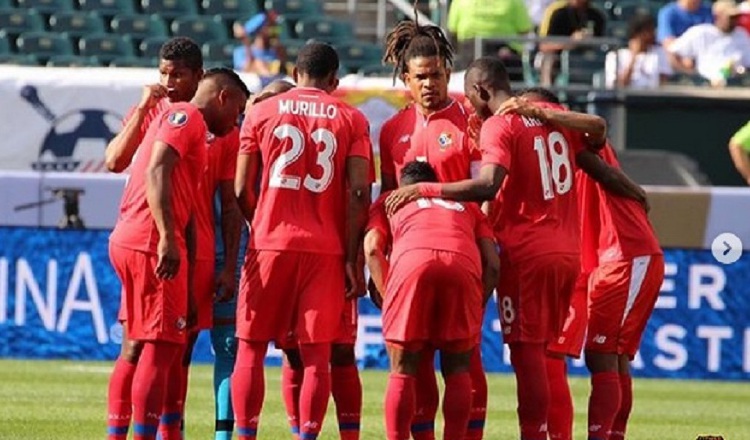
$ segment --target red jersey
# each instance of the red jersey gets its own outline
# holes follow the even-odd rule
[[[340,255],[344,253],[347,192],[346,159],[355,156],[371,160],[372,152],[368,122],[361,112],[319,89],[299,87],[259,103],[242,124],[240,154],[261,153],[263,165],[260,193],[252,226],[250,245],[255,250],[285,250]]]
[[[235,128],[232,132],[222,137],[216,137],[211,134],[207,134],[206,146],[207,156],[206,171],[200,185],[200,193],[196,201],[196,223],[197,245],[196,260],[213,261],[215,257],[215,223],[213,208],[214,195],[221,181],[234,181],[239,143],[239,130]]]
[[[589,176],[582,175],[579,196],[585,203],[580,213],[581,217],[582,237],[591,237],[583,242],[583,255],[594,254],[598,259],[596,265],[620,261],[625,261],[640,256],[663,254],[644,208],[634,200],[610,194]],[[603,160],[612,167],[621,168],[614,151],[608,143],[600,154]]]
[[[452,182],[472,178],[472,164],[478,170],[481,159],[481,153],[466,133],[469,115],[462,105],[456,101],[452,101],[447,107],[425,117],[415,106],[410,106],[400,111],[386,122],[381,129],[380,140],[381,174],[392,175],[399,181],[401,170],[405,164],[417,160],[428,162],[436,171],[439,181],[444,182]]]
[[[158,141],[167,143],[180,157],[171,174],[171,199],[175,232],[178,246],[185,248],[184,232],[194,208],[194,203],[197,198],[200,180],[195,177],[204,174],[206,159],[206,151],[205,147],[207,128],[202,115],[196,107],[188,103],[179,103],[170,107],[156,118],[150,125],[143,140],[138,149],[139,153],[131,167],[131,174],[123,193],[118,221],[110,237],[111,241],[123,247],[144,252],[155,252],[160,236],[147,201],[147,192],[146,171],[151,158],[154,143]]]
[[[502,166],[509,172],[497,199],[500,208],[493,211],[493,225],[497,239],[508,256],[515,261],[543,254],[562,253],[578,253],[580,236],[575,191],[573,192],[575,155],[582,147],[582,135],[552,126],[535,119],[512,114],[492,116],[483,124],[480,137],[483,163]]]
[[[404,206],[389,219],[385,213],[384,204],[387,193],[380,197],[371,207],[367,230],[376,229],[388,237],[392,237],[392,250],[390,254],[390,262],[396,262],[404,254],[411,250],[422,249],[448,251],[467,256],[481,274],[482,267],[477,241],[482,238],[493,239],[493,233],[485,217],[475,203],[463,203],[434,198],[421,198]]]

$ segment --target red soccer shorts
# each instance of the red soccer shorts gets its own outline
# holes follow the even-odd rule
[[[664,260],[662,255],[640,256],[627,261],[602,264],[592,272],[590,283],[589,316],[589,327],[586,342],[586,351],[601,353],[609,353],[626,354],[633,358],[639,346],[643,332],[657,300],[664,276]]]
[[[353,298],[355,299],[346,300],[341,316],[338,334],[336,338],[333,342],[334,344],[349,345],[355,345],[358,329],[358,298]]]
[[[561,354],[575,358],[579,358],[582,352],[585,338],[588,320],[588,286],[589,274],[581,273],[577,278],[565,321],[563,327],[562,332],[558,338],[549,343],[547,350],[552,353]]]
[[[515,264],[501,255],[501,271],[498,289],[498,310],[503,329],[503,338],[505,343],[523,342],[532,343],[544,343],[556,340],[564,324],[576,280],[580,271],[580,254],[548,254],[534,257]]]
[[[331,342],[337,337],[345,298],[345,273],[343,256],[286,251],[248,250],[242,272],[237,314],[237,337],[251,341],[288,341],[289,334],[296,335],[297,343],[322,343]]]
[[[482,323],[483,302],[481,276],[478,269],[468,257],[457,253],[424,249],[415,249],[404,254],[396,261],[392,262],[387,282],[383,308],[383,334],[387,343],[412,351],[422,350],[427,345],[450,352],[466,352],[476,346]]]
[[[194,264],[193,273],[193,292],[196,300],[197,312],[197,330],[204,330],[212,328],[213,320],[213,310],[215,287],[215,266],[213,260],[196,260]]]
[[[144,341],[162,341],[178,343],[184,343],[186,339],[187,291],[187,259],[184,249],[181,253],[181,262],[177,276],[170,280],[163,280],[156,277],[155,270],[158,260],[157,255],[129,249],[110,243],[110,260],[122,283],[123,291],[122,312],[127,319],[128,337],[133,340]]]

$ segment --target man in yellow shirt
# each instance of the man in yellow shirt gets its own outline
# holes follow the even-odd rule
[[[750,121],[734,134],[729,143],[729,149],[732,160],[736,168],[748,185],[750,185]]]

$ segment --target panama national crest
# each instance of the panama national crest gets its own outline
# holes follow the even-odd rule
[[[44,137],[39,152],[38,160],[31,165],[34,170],[49,171],[63,171],[100,172],[105,170],[104,157],[104,152],[108,143],[116,134],[120,128],[122,117],[107,110],[101,109],[76,109],[61,115],[56,115],[40,97],[36,87],[29,85],[22,87],[20,93],[21,97],[42,117],[50,124],[50,128]]]
[[[453,141],[451,133],[446,132],[442,132],[438,138],[438,143],[440,147],[440,150],[444,150],[449,147],[452,143]]]

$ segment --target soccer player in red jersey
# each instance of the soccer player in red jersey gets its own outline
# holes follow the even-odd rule
[[[185,343],[190,317],[188,270],[195,252],[193,217],[195,200],[199,191],[199,181],[194,176],[203,174],[206,164],[205,140],[207,131],[221,135],[228,133],[234,125],[245,98],[240,79],[232,72],[219,74],[203,79],[190,103],[175,104],[156,118],[147,131],[122,198],[118,221],[110,238],[110,259],[123,285],[129,337],[141,346],[132,383],[132,396],[135,440],[155,439],[163,405],[168,373]],[[110,438],[126,439],[128,427],[116,414],[109,413],[109,431]]]
[[[372,207],[365,243],[365,254],[372,277],[379,291],[386,293],[383,308],[383,331],[392,366],[385,399],[386,432],[388,440],[404,440],[409,438],[416,405],[416,377],[421,354],[428,345],[430,359],[434,356],[433,347],[441,350],[441,367],[446,385],[443,403],[445,439],[465,439],[472,402],[472,392],[469,361],[481,331],[484,306],[497,282],[499,264],[492,232],[484,216],[476,205],[445,201],[437,198],[420,199],[405,206],[388,220],[382,202],[386,197],[382,196]],[[428,163],[412,162],[403,167],[400,175],[402,184],[438,181],[436,173]],[[389,261],[384,254],[390,246],[392,250]]]
[[[452,99],[448,93],[448,85],[454,53],[451,45],[439,27],[430,25],[419,25],[416,21],[406,20],[399,23],[388,35],[384,59],[395,65],[395,73],[408,87],[414,102],[385,122],[380,133],[381,181],[381,193],[397,188],[401,168],[407,163],[415,160],[427,162],[434,168],[441,182],[451,182],[469,178],[477,173],[481,162],[481,153],[468,134],[468,113],[460,103]],[[414,420],[413,435],[416,440],[430,440],[434,438],[434,421],[438,406],[438,390],[434,366],[434,356],[426,348],[422,354],[417,382],[417,411]],[[471,359],[471,370],[473,393],[472,411],[466,440],[480,440],[483,436],[487,402],[487,383],[481,359],[481,347],[479,343]],[[375,292],[374,300],[379,301]]]
[[[444,197],[448,199],[486,201],[502,196],[502,204],[491,212],[495,234],[501,247],[501,283],[498,287],[499,309],[505,342],[509,344],[512,364],[516,374],[521,438],[525,440],[540,440],[548,438],[546,429],[549,395],[545,367],[545,347],[561,329],[575,280],[580,270],[578,219],[572,190],[574,152],[584,145],[581,135],[547,122],[548,114],[565,119],[565,112],[546,108],[536,119],[513,114],[497,115],[511,95],[507,70],[499,59],[486,57],[474,61],[465,74],[465,93],[484,122],[480,136],[483,164],[477,179],[451,183],[414,185],[400,188],[392,193],[386,202],[388,211],[394,213],[405,202],[421,197]],[[604,132],[607,126],[600,117],[584,115],[581,129],[590,132]]]
[[[269,341],[284,341],[291,331],[295,336],[305,369],[299,398],[300,438],[310,440],[317,438],[322,426],[330,393],[330,372],[331,342],[336,338],[345,297],[355,295],[357,284],[355,272],[356,259],[367,217],[371,147],[368,124],[362,112],[329,95],[338,86],[339,54],[328,44],[313,42],[300,49],[294,72],[297,88],[261,102],[243,122],[235,188],[240,208],[248,221],[252,221],[252,233],[243,271],[237,315],[238,357],[232,379],[232,400],[237,418],[237,431],[241,440],[255,439],[265,390],[263,364]],[[255,188],[260,179],[260,194]]]

